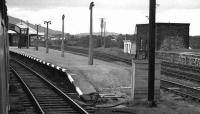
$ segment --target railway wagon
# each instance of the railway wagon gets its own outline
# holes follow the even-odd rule
[[[7,12],[6,1],[4,0],[0,0],[0,31],[0,114],[7,114],[8,112],[8,82],[9,70],[9,66],[8,57],[9,59],[8,50],[8,39],[7,35],[8,21]]]

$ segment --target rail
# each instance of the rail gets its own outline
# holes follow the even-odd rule
[[[15,74],[18,79],[25,89],[26,93],[30,96],[29,97],[36,107],[38,109],[36,109],[39,114],[45,114],[39,103],[29,88],[19,75],[15,69],[14,70],[12,66],[10,66],[11,71]]]
[[[11,65],[15,67],[18,70],[14,70],[19,74],[17,75],[21,75],[21,79],[26,80],[23,82],[26,82],[27,86],[28,88],[29,86],[30,91],[33,91],[32,94],[35,95],[35,99],[41,100],[37,102],[38,105],[42,103],[41,110],[42,108],[46,110],[42,112],[54,111],[54,110],[47,108],[49,107],[53,107],[54,104],[58,112],[59,108],[65,107],[66,109],[65,109],[64,109],[67,113],[69,111],[74,112],[70,109],[67,109],[68,107],[73,108],[76,112],[73,113],[87,114],[89,113],[85,110],[69,97],[65,94],[59,89],[55,86],[49,81],[36,72],[31,69],[22,63],[20,63],[17,61],[12,60],[11,63]],[[56,103],[58,99],[59,102],[61,102],[61,104]],[[48,93],[44,93],[39,90],[45,91]],[[38,80],[38,79],[42,80],[42,83]],[[62,104],[64,100],[65,102],[66,103]],[[50,101],[53,104],[49,104]],[[40,91],[42,93],[37,93]],[[37,76],[37,78],[35,77],[33,76]],[[43,83],[45,83],[45,84],[41,84]],[[40,86],[40,87],[37,86],[41,85]],[[63,109],[59,109],[61,110],[63,110]],[[48,101],[43,101],[46,100]],[[69,105],[71,106],[66,106]],[[31,82],[30,80],[31,78]],[[61,98],[62,96],[62,100]],[[48,88],[50,89],[47,89]],[[47,94],[49,95],[46,95]]]
[[[161,83],[161,88],[162,88],[169,91],[173,92],[180,95],[184,97],[189,97],[193,99],[195,99],[199,101],[200,101],[200,94],[199,96],[200,90],[195,87],[189,86],[187,86],[183,84],[167,80],[162,79],[161,81],[162,85]]]

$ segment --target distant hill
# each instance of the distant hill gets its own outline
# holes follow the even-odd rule
[[[21,20],[21,19],[15,17],[9,16],[8,15],[9,23],[16,24],[21,22]],[[54,34],[59,34],[63,33],[60,31],[49,29],[49,34],[53,35]],[[39,32],[44,32],[44,29],[46,29],[46,27],[40,27],[39,30]],[[36,26],[33,24],[31,22],[29,26],[35,29],[36,29]],[[26,21],[22,20],[23,22],[27,22]]]
[[[8,15],[9,21],[9,23],[16,24],[21,22],[21,20],[21,19],[15,17],[9,16]],[[62,34],[62,32],[60,31],[49,29],[49,34],[54,35]],[[106,32],[106,36],[113,35],[120,35],[118,33],[112,32]],[[86,36],[90,34],[88,33],[78,33],[80,34],[76,34],[74,35],[81,36]],[[44,32],[44,28],[46,31],[46,27],[40,27],[39,30],[39,32]],[[36,26],[33,24],[31,22],[29,26],[35,29],[36,29]],[[99,32],[94,32],[93,35],[101,35],[101,33]],[[23,20],[22,20],[23,22],[27,22]]]
[[[106,36],[113,35],[120,35],[118,33],[112,32],[106,32]],[[79,36],[86,36],[90,34],[88,33],[80,33],[75,35]],[[93,35],[101,35],[101,32],[94,32]]]
[[[195,38],[200,39],[200,36],[190,36],[190,38]]]

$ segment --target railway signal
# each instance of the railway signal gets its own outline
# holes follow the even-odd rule
[[[157,105],[156,104],[154,100],[154,94],[155,96],[154,92],[155,76],[155,27],[156,29],[155,23],[156,17],[155,19],[156,15],[155,17],[156,9],[156,0],[149,0],[150,4],[148,5],[150,5],[149,10],[149,52],[148,57],[149,61],[148,72],[148,100],[149,106],[153,107]]]
[[[39,42],[38,31],[40,24],[35,24],[37,29],[37,33],[36,46],[36,51],[38,51],[38,47],[39,43],[38,45]]]
[[[51,21],[44,21],[44,24],[47,24],[47,32],[46,30],[47,34],[46,39],[45,45],[46,43],[46,53],[48,53],[48,25],[51,24]]]
[[[63,58],[64,56],[64,37],[65,39],[64,30],[64,23],[65,15],[63,13],[62,18],[62,37],[63,35],[61,46],[61,52],[62,50],[61,55]]]
[[[93,22],[92,17],[92,13],[94,5],[94,2],[91,2],[89,7],[90,11],[90,32],[89,45],[89,53],[88,51],[89,55],[89,60],[88,64],[91,65],[93,65],[93,37],[92,39],[93,34],[93,30],[92,26]]]

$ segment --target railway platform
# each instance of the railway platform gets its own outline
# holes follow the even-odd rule
[[[83,56],[73,54],[65,52],[64,57],[61,57],[61,52],[57,50],[49,49],[49,53],[46,53],[46,49],[42,47],[39,47],[39,51],[36,51],[33,47],[28,49],[24,48],[20,49],[16,47],[10,47],[10,49],[8,50],[18,53],[28,55],[28,56],[37,58],[48,63],[50,63],[56,66],[61,68],[68,69],[67,72],[69,71],[73,80],[74,80],[75,85],[79,87],[83,94],[88,94],[96,92],[100,92],[103,94],[114,92],[114,94],[122,95],[126,95],[130,94],[131,78],[131,67],[128,65],[124,63],[116,62],[107,62],[100,60],[94,59],[94,65],[88,65],[88,58]],[[118,91],[121,90],[121,92]]]

